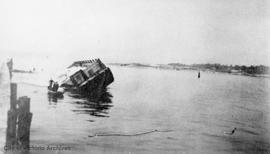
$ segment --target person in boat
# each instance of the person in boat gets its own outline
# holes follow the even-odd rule
[[[55,82],[51,79],[50,78],[49,83],[48,89],[51,90],[52,90],[53,86],[53,82]]]
[[[59,88],[59,84],[56,82],[55,82],[51,79],[50,81],[49,79],[49,83],[48,90],[50,90],[56,92],[57,92],[58,88]]]
[[[58,92],[57,91],[59,87],[58,83],[56,82],[55,82],[52,89],[54,92]]]

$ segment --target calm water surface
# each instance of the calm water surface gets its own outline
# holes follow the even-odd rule
[[[46,87],[49,77],[46,73],[26,74],[15,74],[14,79],[18,84],[18,95],[31,97],[31,111],[33,115],[31,130],[31,146],[61,145],[71,147],[72,151],[30,151],[30,153],[151,153],[263,153],[270,152],[270,116],[269,112],[270,106],[269,92],[270,80],[265,78],[258,78],[217,73],[202,72],[199,80],[196,71],[175,71],[140,68],[130,68],[110,66],[115,78],[115,82],[111,84],[101,100],[96,103],[85,98],[74,97],[66,92],[63,99],[52,99],[48,97]],[[9,85],[2,82],[0,92],[1,101],[0,106],[0,144],[2,148],[5,144],[6,120],[9,107]],[[102,136],[90,137],[96,134],[135,134],[154,130],[159,130],[165,132],[155,132],[143,135],[133,136]],[[238,130],[232,135],[226,135],[223,131],[230,132],[235,126]]]

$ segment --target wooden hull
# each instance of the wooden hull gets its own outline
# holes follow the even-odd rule
[[[93,78],[89,79],[86,83],[80,86],[66,88],[66,90],[77,93],[79,93],[90,96],[91,97],[95,97],[97,98],[101,96],[102,94],[102,90],[103,92],[105,88],[114,81],[114,78],[112,73],[110,69],[111,68],[106,68],[98,74]]]

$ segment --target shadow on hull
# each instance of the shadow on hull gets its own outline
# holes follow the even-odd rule
[[[78,95],[96,100],[99,100],[102,95],[107,91],[107,89],[106,87],[114,81],[114,78],[110,69],[108,68],[107,68],[102,72],[100,73],[83,85],[82,85],[78,87],[67,87],[66,86],[65,91]]]

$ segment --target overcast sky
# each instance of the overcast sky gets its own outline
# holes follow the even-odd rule
[[[268,64],[270,52],[269,53],[270,36],[269,27],[270,23],[269,2],[266,0],[0,0],[0,49],[1,55],[18,58],[40,57],[46,59],[64,56],[65,60],[86,59],[99,57],[106,62],[133,62],[158,63],[179,62],[188,64],[214,62],[226,64]]]

